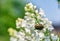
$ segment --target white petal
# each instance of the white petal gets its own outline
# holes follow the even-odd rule
[[[30,15],[30,13],[28,12],[26,12],[25,15]]]
[[[17,38],[11,37],[10,36],[10,41],[17,41]]]
[[[36,9],[36,6],[34,6],[34,9]]]
[[[38,13],[38,10],[35,10],[35,13]]]

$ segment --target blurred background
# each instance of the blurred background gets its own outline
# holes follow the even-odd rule
[[[19,17],[23,18],[24,16],[24,11],[25,13],[24,8],[24,7],[26,4],[26,3],[30,2],[37,6],[37,8],[42,8],[44,11],[47,18],[53,22],[53,27],[54,25],[55,30],[59,35],[60,31],[60,0],[0,0],[0,41],[9,41],[9,35],[7,31],[9,27],[11,27],[15,29],[16,25],[14,24],[17,22],[15,22],[18,17]]]

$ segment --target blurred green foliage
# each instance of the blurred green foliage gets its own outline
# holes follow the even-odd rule
[[[57,1],[60,2],[60,0]]]
[[[17,23],[15,22],[18,17],[19,17],[23,18],[24,14],[24,7],[26,3],[24,0],[0,0],[0,35],[8,35],[7,31],[9,27],[11,27],[15,28],[17,26],[15,24]]]
[[[59,1],[60,1],[60,0],[57,0]]]

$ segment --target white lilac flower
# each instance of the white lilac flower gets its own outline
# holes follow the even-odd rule
[[[26,28],[25,27],[25,31],[30,34],[31,34],[31,33],[30,29]]]
[[[14,37],[10,37],[10,41],[17,41],[17,38]]]
[[[39,35],[38,30],[35,30],[35,35],[36,33],[35,37]]]
[[[38,14],[38,10],[35,10],[35,13]]]
[[[25,27],[30,28],[32,27],[34,29],[35,24],[35,20],[31,18],[30,19],[25,21],[27,21],[27,26]]]
[[[17,41],[25,41],[24,37],[20,37]]]
[[[47,22],[48,21],[44,19],[46,18],[40,18],[40,19],[42,22],[42,24],[46,24]]]
[[[41,8],[40,7],[40,12],[44,12],[45,11]]]
[[[31,41],[36,41],[34,36],[32,39],[31,37]]]
[[[59,37],[56,35],[55,35],[52,33],[51,32],[54,28],[53,29],[52,22],[48,20],[49,19],[44,17],[45,15],[43,10],[42,9],[41,7],[39,12],[36,7],[36,6],[31,3],[27,3],[29,4],[26,4],[25,9],[26,12],[25,13],[24,19],[20,18],[19,17],[16,21],[16,28],[20,29],[19,30],[18,32],[17,30],[10,28],[8,30],[9,34],[11,37],[10,36],[10,41],[51,41],[52,38],[52,41],[57,41],[55,40],[59,41]],[[41,30],[39,30],[35,29],[36,21],[38,21],[37,24],[41,24],[45,27]],[[45,35],[48,34],[50,35]]]
[[[34,36],[35,38],[36,34],[35,30],[31,30],[31,34],[32,32],[31,36]]]
[[[15,31],[14,29],[14,35],[16,38],[17,33],[16,29]]]
[[[43,21],[42,23],[41,21],[40,24],[44,25]]]
[[[35,14],[33,13],[29,15],[33,18],[35,17]]]
[[[34,25],[35,27],[34,23],[27,23],[27,26],[25,27],[32,29],[34,29]]]
[[[43,16],[44,16],[44,13],[43,12],[39,12],[40,15]]]
[[[18,18],[18,20],[16,20],[16,28],[20,28],[22,23],[22,20],[24,19]]]
[[[52,21],[48,21],[48,24],[51,25],[52,25]]]
[[[51,37],[53,41],[56,41],[58,38],[58,36],[53,34],[51,34]]]
[[[40,32],[39,35],[40,38],[44,38],[44,33],[42,32]]]
[[[41,19],[41,16],[37,16],[37,19]]]
[[[15,29],[11,28],[9,28],[8,31],[10,36],[16,36],[17,31]]]
[[[47,26],[51,25],[48,19],[49,18],[43,18],[42,21],[43,19],[43,23],[49,25]]]
[[[25,11],[29,11],[28,10],[25,6],[24,10],[25,8]]]
[[[24,14],[29,16],[31,13],[27,12],[24,12],[26,13]]]
[[[51,32],[51,36],[54,36],[53,32],[52,34]]]
[[[36,21],[32,18],[31,18],[27,20],[27,23],[34,23]]]
[[[16,28],[20,28],[21,24],[21,22],[17,22],[16,24]]]
[[[46,28],[45,29],[44,27],[43,32],[46,32]]]
[[[42,16],[44,16],[44,12],[41,7],[40,10],[39,14]]]
[[[52,39],[54,41],[58,40],[57,39],[57,36],[53,36]]]
[[[46,39],[44,40],[46,41],[50,41],[50,39],[48,38]]]
[[[36,9],[36,6],[33,6],[34,9]]]
[[[32,37],[34,37],[34,33],[32,33]]]
[[[47,28],[49,29],[47,30],[52,31],[54,29],[53,26],[51,26]]]
[[[51,41],[50,38],[50,36],[45,36],[45,41]]]
[[[9,35],[13,35],[12,34],[14,30],[13,28],[10,28],[8,29]]]
[[[29,20],[31,17],[28,16],[24,16],[24,20]]]
[[[26,4],[25,11],[29,11],[34,8],[33,7],[32,3],[28,3],[30,4]]]
[[[44,27],[47,28],[49,27],[48,24],[45,24]]]
[[[43,22],[49,26],[52,26],[52,22],[47,19],[49,18],[44,18],[44,21]]]
[[[33,6],[33,4],[32,3],[30,3],[26,5],[29,5],[30,8],[34,7]]]
[[[37,32],[35,37],[36,39],[36,41],[38,41],[40,40],[39,34]]]
[[[21,24],[22,24],[22,27],[26,27],[27,23],[26,25],[26,20],[23,20]]]
[[[31,41],[31,36],[25,36],[25,40],[30,41]]]
[[[16,37],[21,40],[22,40],[23,37],[24,40],[25,36],[25,33],[21,32],[17,32]]]
[[[21,36],[25,36],[25,33],[23,32],[19,32],[18,35],[20,33]]]
[[[44,18],[44,21],[48,21],[48,18]]]

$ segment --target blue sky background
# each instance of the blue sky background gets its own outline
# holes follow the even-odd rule
[[[60,22],[60,10],[58,8],[58,1],[56,0],[27,0],[27,2],[30,2],[34,4],[39,8],[42,8],[44,11],[46,15],[46,17],[54,23],[57,24]]]

